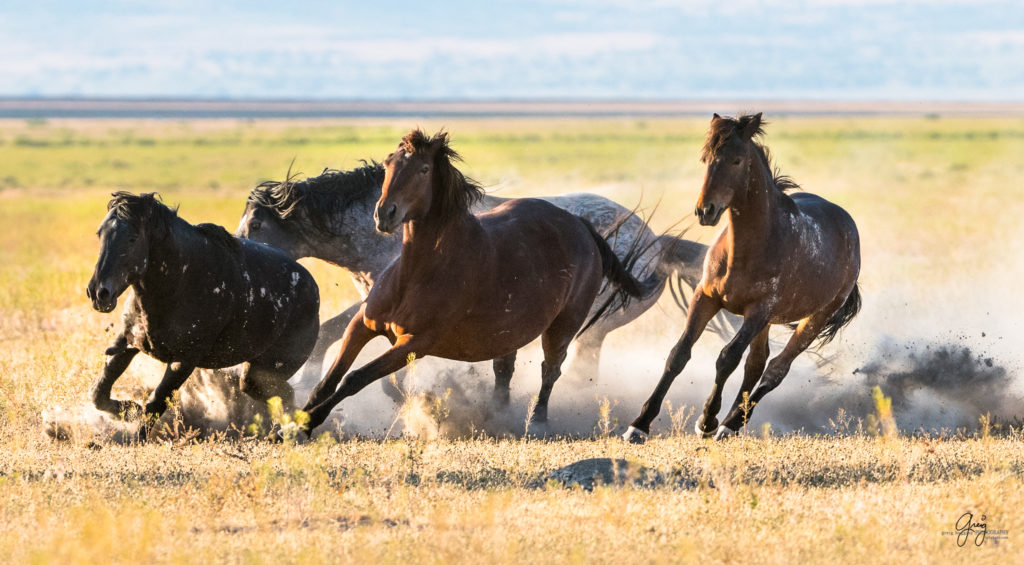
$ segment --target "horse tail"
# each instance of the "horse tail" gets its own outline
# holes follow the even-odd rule
[[[859,286],[856,282],[852,290],[841,307],[834,313],[818,336],[818,347],[822,347],[832,341],[840,330],[845,326],[857,315],[861,308],[862,304],[861,295],[859,290]]]
[[[672,296],[678,307],[684,312],[688,311],[688,302],[683,291],[684,286],[694,291],[702,276],[702,267],[708,246],[673,235],[666,234],[658,237],[658,241],[661,245],[661,254],[658,267],[667,279]]]
[[[633,298],[645,300],[660,290],[664,281],[663,275],[656,269],[643,281],[638,280],[632,273],[637,261],[658,241],[655,238],[646,244],[642,244],[642,237],[635,237],[624,257],[620,259],[606,240],[587,219],[580,217],[598,248],[602,264],[602,275],[616,288],[577,334],[581,334],[608,314],[625,308]],[[615,226],[615,232],[621,224]]]
[[[668,286],[673,299],[683,313],[688,313],[689,307],[684,288],[688,288],[691,293],[696,289],[703,275],[703,267],[704,259],[709,249],[707,245],[686,239],[680,236],[665,234],[657,238],[661,245],[662,252],[658,268],[663,271],[668,281]],[[740,324],[735,317],[729,318],[724,311],[715,316],[706,329],[728,340],[738,331]]]

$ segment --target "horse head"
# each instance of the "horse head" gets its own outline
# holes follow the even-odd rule
[[[482,196],[482,190],[478,184],[464,176],[452,163],[462,159],[449,145],[449,138],[446,132],[440,132],[429,138],[422,130],[417,129],[404,136],[396,151],[390,154],[385,161],[385,174],[381,196],[374,210],[374,218],[377,229],[383,233],[391,233],[402,223],[431,217],[442,222],[460,213],[468,213],[469,207]]]
[[[730,207],[737,196],[745,194],[749,176],[750,167],[756,157],[753,137],[762,133],[761,113],[733,118],[723,118],[716,113],[712,119],[701,159],[707,166],[703,186],[694,211],[701,225],[710,226],[716,225],[726,209]]]
[[[158,207],[166,209],[158,200],[155,192],[137,196],[126,192],[116,192],[108,205],[108,211],[97,232],[100,242],[99,257],[86,290],[94,309],[104,313],[112,311],[116,306],[118,298],[127,288],[145,275],[149,262],[149,253],[153,219]]]

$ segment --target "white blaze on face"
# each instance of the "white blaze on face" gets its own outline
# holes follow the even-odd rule
[[[243,229],[249,222],[251,218],[252,211],[250,210],[244,213],[236,230],[236,233],[240,233]]]

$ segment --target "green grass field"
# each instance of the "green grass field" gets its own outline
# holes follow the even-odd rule
[[[639,448],[603,434],[600,402],[592,402],[593,438],[549,440],[510,438],[372,440],[348,437],[305,446],[267,444],[256,440],[200,442],[178,439],[138,446],[52,442],[41,433],[43,410],[83,403],[119,316],[93,313],[83,291],[98,253],[95,233],[111,191],[158,192],[190,222],[213,221],[234,229],[250,188],[265,178],[281,179],[289,167],[312,176],[325,167],[351,168],[361,159],[383,159],[414,121],[362,120],[346,121],[192,121],[94,120],[0,121],[0,519],[0,561],[9,562],[445,562],[765,562],[769,563],[1012,562],[1022,559],[1024,479],[1020,431],[981,429],[939,438],[861,434],[748,435],[722,444],[707,443],[663,417],[659,437]],[[772,120],[765,140],[780,167],[806,188],[845,206],[858,222],[863,240],[865,312],[833,350],[861,347],[887,320],[910,318],[925,326],[949,325],[954,332],[964,318],[981,318],[1003,343],[1020,342],[1016,317],[1024,306],[1014,284],[1024,272],[1024,189],[1024,118],[796,118]],[[656,228],[689,221],[704,170],[698,160],[706,119],[424,120],[417,122],[430,132],[446,125],[470,175],[502,194],[515,197],[589,190],[652,211]],[[696,480],[694,489],[599,487],[594,493],[538,485],[549,471],[586,457],[621,457]],[[332,314],[358,297],[345,276],[329,266],[308,261],[321,286],[323,316]],[[989,530],[1009,530],[1009,537],[961,548],[945,532],[965,511],[987,516]],[[638,328],[674,340],[683,323],[663,313],[639,319]],[[114,393],[123,397],[152,379],[153,364],[131,368]],[[708,386],[710,366],[687,368],[701,390]],[[707,242],[715,231],[694,227],[687,235]]]

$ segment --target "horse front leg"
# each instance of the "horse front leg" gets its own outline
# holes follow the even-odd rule
[[[328,372],[312,391],[306,403],[305,411],[325,401],[337,388],[342,378],[354,362],[360,352],[369,341],[381,334],[370,329],[365,323],[364,311],[362,308],[350,321],[343,337],[341,349],[337,358]]]
[[[332,392],[324,399],[316,404],[308,404],[305,410],[309,416],[309,431],[311,432],[325,421],[334,407],[344,399],[358,392],[372,382],[380,379],[406,366],[410,360],[410,356],[414,355],[418,358],[422,352],[409,336],[401,336],[392,347],[379,357],[362,367],[345,375],[337,389]]]
[[[361,308],[361,302],[351,306],[325,322],[320,326],[317,340],[306,362],[302,368],[302,373],[298,385],[302,387],[312,386],[321,381],[324,361],[328,350],[333,344],[342,338],[349,324]]]
[[[706,437],[714,435],[718,428],[718,422],[717,415],[721,405],[722,390],[728,378],[737,367],[742,357],[744,351],[759,334],[767,327],[770,316],[767,311],[754,311],[746,314],[740,330],[722,350],[716,362],[716,377],[710,394],[704,406],[702,415],[696,423],[696,431]]]
[[[91,395],[94,405],[97,409],[125,419],[140,414],[142,409],[136,402],[115,400],[111,399],[111,392],[114,384],[139,352],[137,348],[129,347],[123,334],[118,337],[113,345],[104,352],[109,356],[105,364],[102,376],[93,385]]]
[[[144,410],[144,415],[159,417],[166,411],[169,402],[174,392],[182,386],[195,368],[195,365],[182,362],[172,362],[167,365],[164,375],[160,382],[150,395]]]
[[[673,381],[684,368],[691,356],[692,348],[708,323],[721,308],[720,303],[699,290],[692,301],[685,328],[679,340],[669,354],[663,373],[657,385],[638,416],[624,433],[623,439],[632,443],[644,443],[649,433],[651,424],[658,414],[665,397]]]

